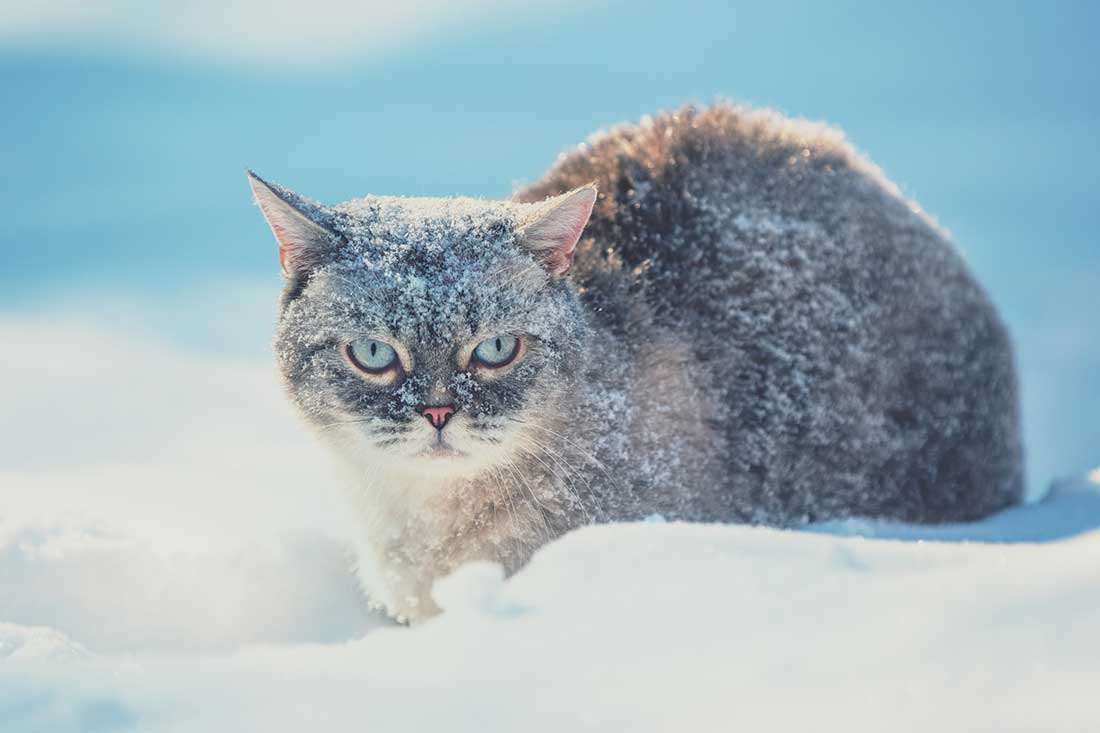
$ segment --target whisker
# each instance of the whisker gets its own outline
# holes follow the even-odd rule
[[[533,485],[527,479],[523,477],[522,472],[512,459],[508,459],[510,464],[514,466],[519,473],[530,495],[532,500],[538,506],[538,513],[546,532],[547,542],[551,537],[551,533],[549,525],[546,519],[547,514],[555,513],[547,507],[539,498]]]
[[[513,526],[518,528],[519,524],[518,518],[515,512],[515,506],[511,498],[511,492],[503,492],[503,500],[507,502],[509,515],[511,516]],[[506,464],[502,464],[511,471],[518,477],[518,474],[514,473],[514,468]]]
[[[375,421],[375,418],[363,418],[361,419],[355,419],[335,421],[317,426],[319,430],[325,430],[335,427],[358,424],[369,424]]]
[[[407,425],[399,424],[378,424],[380,420],[374,417],[368,417],[334,421],[317,426],[319,430],[324,430],[342,426],[361,424],[368,425],[375,425],[372,432],[384,434],[401,434],[409,432],[411,428]]]
[[[496,483],[494,487],[495,506],[494,507],[494,519],[498,511],[504,510],[505,506],[505,501],[510,492],[506,485],[508,482],[501,466],[493,467],[493,471],[496,478]],[[514,551],[518,546],[519,540],[512,532],[507,537],[512,545]],[[515,514],[509,511],[515,524]]]
[[[560,469],[563,464],[565,469],[558,470],[541,460],[538,455],[527,448],[521,446],[521,450],[527,455],[533,458],[541,464],[554,476],[563,482],[565,490],[585,516],[586,523],[591,523],[591,518],[584,501],[580,496],[575,483],[571,477],[571,473],[577,474],[576,469],[537,441],[526,436],[519,437],[528,445],[543,453],[558,465]],[[591,492],[590,482],[582,475],[576,474],[584,481]]]
[[[610,474],[602,462],[586,449],[563,435],[544,426],[517,418],[510,418],[515,422],[525,425],[534,429],[542,430],[560,440],[568,446],[572,447],[576,451],[583,457],[592,462],[612,484],[617,489],[622,489],[618,483]]]
[[[543,524],[545,536],[545,540],[548,542],[552,539],[550,528],[545,515],[541,509],[542,505],[530,484],[524,476],[522,471],[511,459],[506,459],[506,464],[513,473],[519,480],[523,488],[526,488],[527,492],[538,507],[536,511]]]

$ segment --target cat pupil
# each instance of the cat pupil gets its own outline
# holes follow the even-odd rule
[[[474,355],[484,364],[492,367],[503,366],[514,358],[518,349],[518,339],[512,336],[504,335],[499,335],[494,337],[490,337],[480,342],[474,351]]]
[[[375,342],[371,342],[370,348],[370,352],[372,357],[376,355],[377,349],[377,343]]]

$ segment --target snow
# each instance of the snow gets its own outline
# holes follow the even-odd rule
[[[470,564],[438,584],[434,595],[446,613],[419,628],[387,628],[344,643],[271,643],[218,652],[191,650],[86,655],[56,632],[27,628],[22,645],[15,627],[0,626],[0,650],[16,649],[0,667],[0,711],[8,717],[3,730],[110,730],[136,723],[141,730],[438,730],[797,730],[1088,730],[1100,720],[1095,684],[1100,632],[1095,620],[1100,604],[1100,533],[1083,529],[1082,514],[1100,526],[1100,488],[1083,484],[1063,489],[1049,500],[959,532],[986,536],[995,542],[899,541],[742,527],[652,523],[585,528],[543,549],[526,568],[507,582],[494,564]],[[1031,544],[1032,519],[1051,529],[1065,521],[1064,538]],[[237,571],[210,561],[206,568],[212,582],[237,579]],[[304,637],[320,619],[302,618]],[[142,556],[115,560],[142,565]],[[45,660],[28,660],[36,646]]]
[[[470,564],[437,584],[432,595],[445,613],[415,628],[392,626],[366,613],[353,578],[337,492],[326,492],[328,458],[310,443],[284,406],[269,365],[261,361],[191,353],[172,345],[81,323],[0,321],[0,338],[17,354],[37,354],[32,363],[4,359],[0,377],[25,389],[7,396],[0,429],[0,731],[21,731],[600,730],[1087,731],[1100,725],[1100,624],[1100,475],[1058,484],[1044,500],[973,524],[929,528],[853,519],[794,531],[662,521],[584,528],[540,550],[529,565],[508,580],[494,564]],[[84,368],[71,372],[67,356],[79,352]],[[52,354],[50,343],[66,343],[65,353]],[[206,416],[209,430],[192,429]]]

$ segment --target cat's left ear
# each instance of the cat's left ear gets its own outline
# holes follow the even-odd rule
[[[291,279],[306,278],[331,255],[337,243],[337,236],[316,222],[319,207],[282,187],[265,181],[249,170],[248,179],[256,201],[279,244],[279,261],[284,275]]]
[[[552,277],[562,277],[572,267],[576,246],[592,212],[597,195],[596,186],[592,184],[549,199],[539,206],[531,219],[519,228],[519,242],[539,259]]]

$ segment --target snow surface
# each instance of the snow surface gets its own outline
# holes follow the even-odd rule
[[[32,360],[0,360],[0,379],[24,385],[0,414],[0,731],[426,731],[598,730],[1091,731],[1100,727],[1100,475],[1064,483],[1043,500],[970,525],[928,528],[852,519],[795,531],[654,521],[582,529],[542,549],[525,569],[507,581],[493,564],[471,564],[435,586],[443,616],[410,630],[367,615],[352,578],[345,527],[327,457],[307,441],[287,410],[268,364],[185,352],[171,345],[81,323],[0,321],[0,341]]]

